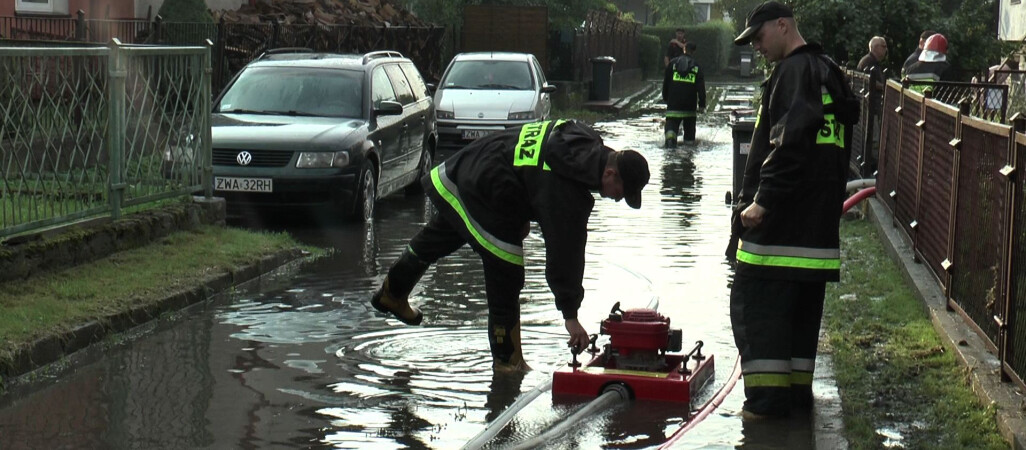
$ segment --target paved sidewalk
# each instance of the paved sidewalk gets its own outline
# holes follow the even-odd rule
[[[999,431],[1013,449],[1026,450],[1026,397],[1014,384],[1000,381],[999,359],[988,351],[982,339],[973,333],[958,314],[947,310],[945,297],[940,286],[926,265],[914,262],[911,245],[907,238],[896,226],[892,226],[892,214],[875,198],[869,198],[868,216],[875,224],[889,254],[898,264],[914,292],[924,304],[936,329],[948,348],[954,350],[959,363],[968,369],[974,391],[985,404],[994,404],[997,408],[997,423]]]

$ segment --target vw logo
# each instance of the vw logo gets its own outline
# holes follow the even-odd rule
[[[236,160],[239,164],[243,166],[249,165],[252,161],[252,154],[247,151],[243,151],[237,154]]]
[[[483,118],[484,116],[483,112],[479,112],[478,114],[478,118]]]

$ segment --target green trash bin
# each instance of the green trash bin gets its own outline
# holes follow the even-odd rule
[[[593,64],[592,71],[592,84],[589,99],[593,101],[608,101],[611,97],[611,82],[613,67],[616,61],[613,57],[607,56],[590,58],[590,62]]]

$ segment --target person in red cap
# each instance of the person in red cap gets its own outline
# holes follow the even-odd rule
[[[740,353],[746,399],[741,413],[745,419],[787,416],[793,408],[812,408],[812,383],[826,282],[839,280],[839,222],[844,199],[852,125],[858,120],[859,104],[840,69],[817,44],[808,44],[799,32],[791,8],[774,1],[759,4],[747,17],[746,28],[734,41],[737,46],[749,44],[775,66],[765,82],[739,198],[732,219],[732,238],[726,256],[736,264],[730,297],[730,315],[735,341]]]
[[[583,350],[589,342],[589,335],[576,318],[584,295],[583,280],[588,221],[594,205],[593,191],[616,201],[624,199],[631,208],[640,208],[642,190],[649,180],[648,163],[640,153],[632,150],[617,151],[605,146],[599,134],[586,124],[572,120],[556,120],[527,124],[477,140],[440,164],[421,180],[427,194],[437,212],[413,239],[392,267],[371,300],[372,307],[411,325],[421,324],[423,314],[409,303],[409,295],[429,266],[468,243],[483,261],[487,299],[489,339],[494,369],[521,370],[528,368],[523,358],[520,342],[519,297],[525,280],[523,242],[533,221],[541,227],[546,249],[546,278],[570,336],[568,345]]]
[[[923,49],[916,62],[910,65],[905,76],[912,82],[919,81],[928,81],[932,82],[943,81],[949,81],[950,64],[947,60],[946,56],[948,49],[948,42],[944,35],[937,33],[929,37],[925,43]],[[921,92],[924,85],[914,86],[911,87]]]

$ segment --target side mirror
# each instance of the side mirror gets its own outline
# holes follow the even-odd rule
[[[400,103],[393,101],[382,101],[374,110],[376,116],[401,115],[403,111],[403,107]]]
[[[546,84],[546,85],[542,87],[541,92],[544,93],[552,93],[556,91],[558,86],[554,85]]]
[[[429,92],[433,94],[434,93],[436,92],[437,86],[436,84],[432,83],[426,83],[426,86]]]

